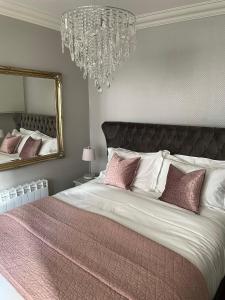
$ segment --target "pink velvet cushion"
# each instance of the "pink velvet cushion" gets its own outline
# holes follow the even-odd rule
[[[125,189],[129,189],[132,183],[135,178],[138,167],[139,167],[140,157],[137,157],[129,159],[124,159],[115,153],[109,163],[107,168],[106,175],[104,182],[105,184],[114,186]]]
[[[168,171],[166,186],[164,191],[160,199],[161,200],[180,207],[194,212],[199,214],[200,199],[201,191],[204,180],[205,174],[206,171],[202,169],[188,173],[184,173],[171,164],[169,168],[169,173]]]
[[[36,140],[31,137],[29,137],[23,147],[20,153],[20,157],[23,159],[28,159],[37,156],[37,154],[38,154],[42,144],[42,140],[40,139]]]
[[[9,133],[5,136],[5,137],[1,145],[0,150],[2,152],[10,154],[15,153],[16,150],[21,140],[21,137],[19,136],[14,136]]]

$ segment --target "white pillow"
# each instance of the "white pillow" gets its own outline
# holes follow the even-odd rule
[[[225,168],[225,161],[214,160],[206,158],[200,157],[187,156],[181,155],[175,155],[175,157],[184,162],[194,165],[202,166],[208,168]]]
[[[35,131],[35,135],[37,135],[39,139],[40,138],[43,140],[51,140],[56,138],[54,138],[49,136],[44,134],[45,133],[43,133],[39,131]]]
[[[28,130],[24,128],[20,128],[20,133],[24,135],[30,135],[34,133],[35,131]]]
[[[137,173],[136,177],[132,185],[133,186],[137,188],[147,192],[155,190],[159,173],[163,162],[163,151],[161,151],[154,153],[141,153],[128,150],[120,148],[108,148],[108,161],[110,161],[114,153],[116,153],[120,156],[126,159],[129,158],[137,157],[141,157],[140,164]],[[103,175],[104,177],[104,172]]]
[[[186,173],[201,169],[206,169],[206,173],[202,191],[201,196],[201,205],[204,206],[212,207],[221,209],[225,209],[225,168],[209,167],[209,164],[201,165],[195,165],[189,164],[174,156],[166,155],[165,160],[164,158],[163,164],[158,180],[157,184],[156,191],[162,193],[165,188],[167,177],[168,172],[170,164],[172,164],[176,167],[182,171]]]
[[[54,138],[50,140],[44,140],[42,141],[42,145],[40,151],[39,150],[39,155],[46,155],[56,153],[58,152],[58,145],[57,140],[58,139]]]

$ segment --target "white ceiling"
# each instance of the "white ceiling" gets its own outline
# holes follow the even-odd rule
[[[75,8],[79,6],[92,4],[116,6],[130,10],[137,15],[137,29],[141,29],[184,21],[220,15],[225,15],[225,0],[156,0],[0,0],[0,14],[32,23],[56,30],[60,30],[60,16],[64,11]]]
[[[13,2],[33,8],[52,15],[59,16],[66,10],[79,6],[84,5],[88,5],[92,3],[95,4],[108,5],[115,6],[131,10],[137,15],[141,14],[150,13],[167,9],[204,2],[206,0],[62,0],[20,0],[14,1]],[[5,2],[10,2],[10,0],[5,0]]]

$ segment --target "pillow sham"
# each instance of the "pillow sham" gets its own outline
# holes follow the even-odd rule
[[[170,164],[168,173],[167,178],[165,189],[162,195],[159,199],[163,201],[177,206],[191,211],[199,214],[200,197],[205,175],[205,170],[197,170],[189,173],[185,173],[180,170],[171,164]]]
[[[220,209],[225,209],[225,168],[211,168],[207,166],[207,164],[199,166],[197,165],[192,165],[185,162],[174,156],[170,155],[166,155],[166,157],[164,160],[157,184],[156,191],[160,193],[163,193],[166,184],[166,180],[170,164],[172,164],[176,167],[182,171],[187,173],[190,172],[202,169],[203,167],[206,171],[205,178],[201,195],[201,205],[204,206]]]
[[[23,147],[21,152],[20,153],[20,157],[23,159],[28,159],[37,156],[41,147],[42,142],[41,138],[40,140],[36,140],[29,136]]]
[[[19,144],[21,140],[21,137],[19,136],[15,136],[9,133],[8,132],[4,139],[1,145],[0,150],[2,152],[10,154],[15,153]]]
[[[134,158],[124,159],[117,154],[115,152],[109,163],[107,167],[106,174],[104,181],[105,185],[110,185],[125,189],[130,189],[130,187],[135,177],[138,167],[139,167],[140,157]]]
[[[164,152],[162,151],[157,152],[153,153],[142,153],[131,151],[126,149],[118,148],[108,148],[108,161],[109,163],[112,157],[115,153],[125,159],[134,158],[140,157],[140,162],[138,170],[135,178],[132,184],[133,187],[137,188],[146,192],[153,191],[155,190],[159,173],[162,166]],[[168,152],[166,151],[166,153],[170,153]]]

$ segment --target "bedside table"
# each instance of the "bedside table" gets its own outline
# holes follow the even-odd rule
[[[79,177],[81,178],[76,178],[78,179],[73,180],[73,183],[75,187],[81,185],[90,181],[96,178],[88,179],[83,178],[85,177]]]

